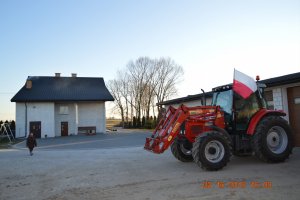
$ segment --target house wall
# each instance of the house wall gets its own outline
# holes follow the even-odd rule
[[[29,132],[29,123],[35,121],[41,121],[41,137],[44,138],[45,136],[50,137],[61,136],[61,122],[68,122],[68,135],[74,134],[74,135],[78,134],[78,127],[95,126],[98,133],[106,133],[106,119],[105,102],[91,102],[69,103],[53,103],[49,102],[47,103],[27,103],[27,136]],[[25,103],[16,103],[16,137],[25,137],[25,131],[26,109]],[[60,114],[60,106],[68,107],[68,113]]]
[[[28,125],[27,127],[29,132],[29,122],[32,121],[41,121],[41,138],[44,138],[46,134],[48,138],[49,137],[54,137],[54,103],[48,102],[50,103],[27,103],[27,115]]]
[[[55,106],[55,136],[61,136],[61,122],[68,122],[68,135],[77,135],[77,130],[78,128],[76,122],[76,103],[56,103]],[[60,108],[62,107],[66,107],[68,108],[68,112],[66,113],[60,113]]]
[[[15,119],[16,127],[16,137],[25,137],[25,111],[26,113],[25,103],[16,103],[16,115],[15,117],[16,121]]]
[[[68,135],[78,135],[78,127],[85,127],[96,126],[96,132],[100,133],[104,133],[106,131],[105,104],[104,102],[79,102],[75,103],[55,103],[55,136],[61,136],[61,122],[68,122]],[[68,113],[60,113],[61,107],[68,107]]]
[[[91,126],[96,126],[96,132],[101,133],[105,133],[106,129],[106,120],[105,115],[106,117],[105,108],[105,102],[84,102],[76,104],[78,105],[78,127]]]
[[[25,136],[25,132],[26,110],[26,104],[27,106],[27,135],[28,135],[30,127],[29,126],[30,122],[37,121],[41,121],[41,137],[44,138],[46,134],[48,138],[49,137],[54,137],[54,103],[49,103],[45,102],[47,103],[16,103],[16,137],[23,137]]]
[[[291,84],[274,87],[269,87],[264,90],[268,91],[272,91],[273,95],[273,99],[274,107],[275,110],[282,110],[287,114],[284,118],[288,121],[289,121],[289,110],[288,103],[287,88],[298,86],[300,86],[300,83],[294,83],[296,84]]]

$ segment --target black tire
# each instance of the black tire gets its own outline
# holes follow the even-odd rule
[[[193,161],[192,153],[192,145],[186,138],[178,139],[180,138],[175,138],[171,146],[171,151],[175,158],[176,158],[180,161],[185,162],[189,162]]]
[[[193,145],[192,153],[195,163],[202,168],[207,170],[214,171],[221,169],[226,166],[229,161],[232,154],[232,147],[230,138],[226,137],[227,136],[222,133],[217,131],[209,131],[197,137]]]
[[[291,129],[286,120],[278,116],[268,116],[263,118],[257,127],[255,134],[252,139],[252,146],[255,156],[264,161],[276,163],[277,162],[282,162],[289,158],[289,156],[292,152],[293,146],[294,148],[292,133]]]

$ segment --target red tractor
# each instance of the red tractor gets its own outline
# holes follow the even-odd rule
[[[170,106],[153,133],[151,137],[146,138],[145,149],[158,154],[163,153],[171,144],[171,150],[174,157],[183,162],[188,162],[193,161],[203,168],[209,170],[218,170],[224,167],[229,162],[232,155],[241,156],[254,155],[260,159],[269,162],[282,162],[286,160],[292,152],[293,146],[293,142],[291,129],[286,120],[281,117],[286,115],[283,111],[275,110],[268,110],[263,94],[264,84],[258,83],[258,90],[245,100],[232,90],[232,85],[221,86],[213,89],[213,97],[211,106],[207,106],[187,107],[183,105],[176,109]]]

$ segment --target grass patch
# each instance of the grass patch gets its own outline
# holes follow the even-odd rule
[[[122,121],[123,120],[117,119],[107,119],[106,122],[106,128],[108,129],[112,129],[113,127],[120,126],[120,125]]]
[[[11,143],[7,137],[3,138],[0,138],[0,149],[5,149],[12,148],[12,145],[19,143],[25,140],[26,139],[19,139],[19,138],[12,140],[12,141]]]

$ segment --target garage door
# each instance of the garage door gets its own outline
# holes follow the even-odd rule
[[[291,126],[293,130],[295,141],[295,145],[299,147],[300,145],[300,104],[300,86],[296,86],[298,87],[292,87],[287,89],[288,97],[289,114],[289,118]]]

